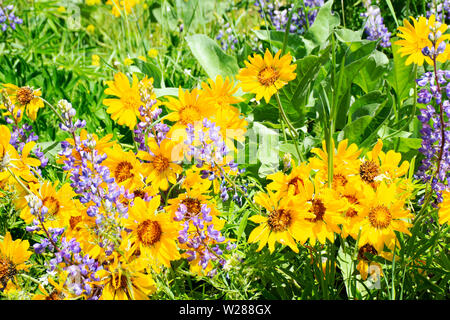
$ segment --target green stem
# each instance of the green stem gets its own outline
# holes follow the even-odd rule
[[[304,162],[304,159],[298,147],[298,144],[299,136],[296,130],[289,120],[288,119],[286,114],[282,106],[282,105],[278,92],[274,95],[276,96],[277,103],[282,119],[282,121],[284,121],[288,128],[294,140],[294,145],[296,149],[298,156],[298,158],[300,162]]]

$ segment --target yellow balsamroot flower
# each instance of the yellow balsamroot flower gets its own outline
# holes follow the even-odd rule
[[[133,259],[130,261],[131,255],[120,256],[115,252],[113,252],[114,257],[112,262],[104,269],[97,272],[96,276],[100,278],[98,284],[103,286],[102,294],[99,299],[102,300],[148,300],[151,294],[156,291],[156,286],[154,281],[150,274],[146,273],[142,264],[139,259]]]
[[[149,50],[148,53],[147,53],[150,58],[154,58],[157,57],[158,53],[158,50],[153,48]]]
[[[44,107],[44,102],[40,98],[42,94],[40,89],[35,90],[28,86],[20,87],[13,84],[3,84],[3,85],[13,104],[21,108],[23,114],[24,109],[26,109],[26,113],[28,117],[32,120],[36,120],[38,110]],[[19,121],[22,117],[22,114],[19,119]]]
[[[240,85],[243,91],[255,93],[257,102],[264,97],[266,103],[269,103],[270,97],[290,81],[295,79],[296,75],[294,71],[296,68],[296,64],[291,64],[292,58],[289,53],[280,58],[281,50],[277,52],[274,57],[267,48],[263,58],[260,54],[254,54],[253,57],[248,56],[249,61],[245,61],[246,68],[241,69],[236,77],[241,82]]]
[[[168,212],[157,212],[160,205],[160,196],[156,196],[147,202],[139,198],[135,199],[134,204],[129,210],[128,218],[124,222],[124,227],[130,230],[129,241],[132,243],[130,251],[135,253],[137,249],[141,257],[151,262],[153,267],[158,267],[162,265],[170,268],[170,262],[181,258],[175,241],[178,235],[178,228]]]
[[[133,64],[134,62],[133,60],[129,58],[125,58],[124,60],[124,64],[125,66],[129,66]]]
[[[33,294],[32,300],[69,300],[75,296],[65,287],[68,274],[68,272],[67,271],[59,273],[59,279],[57,283],[53,278],[49,277],[47,282],[53,287],[50,292],[45,289],[43,285],[39,284],[38,288],[40,293]]]
[[[450,190],[446,190],[442,192],[443,201],[440,203],[438,212],[439,216],[439,223],[442,224],[448,223],[450,220]]]
[[[360,163],[359,158],[358,158],[361,152],[355,143],[348,145],[348,140],[346,139],[339,142],[337,149],[335,147],[334,140],[332,149],[335,150],[333,154],[333,188],[346,183],[347,176],[357,173]],[[324,182],[328,182],[328,154],[325,140],[322,143],[322,149],[314,148],[310,151],[317,156],[310,159],[312,169],[318,170],[317,176]]]
[[[15,276],[19,271],[26,270],[30,267],[27,263],[32,254],[32,252],[28,250],[30,245],[27,239],[23,241],[19,239],[13,241],[10,232],[7,232],[4,237],[0,242],[0,290],[5,289],[10,281],[14,280]]]
[[[277,193],[286,194],[291,191],[295,195],[303,194],[305,191],[312,195],[314,187],[311,183],[306,183],[310,180],[311,167],[309,163],[304,162],[297,166],[293,163],[292,168],[289,174],[278,172],[270,174],[266,177],[269,180],[273,180],[267,186],[268,189]],[[306,191],[305,188],[309,188],[311,190]]]
[[[141,162],[137,159],[135,154],[131,151],[124,152],[118,143],[111,148],[104,151],[108,157],[104,160],[103,165],[107,166],[110,170],[110,175],[114,178],[116,183],[120,186],[124,186],[128,191],[132,192],[139,188],[143,185],[143,168]]]
[[[106,111],[111,115],[112,120],[116,121],[118,124],[128,126],[131,130],[137,125],[137,118],[140,114],[139,109],[142,103],[139,91],[139,81],[136,75],[133,74],[133,80],[131,86],[126,75],[119,72],[114,77],[114,81],[107,81],[108,88],[105,90],[105,94],[115,96],[118,98],[110,99],[104,99],[102,103],[108,107]]]
[[[221,107],[231,107],[231,105],[241,102],[243,99],[239,97],[234,96],[238,89],[238,86],[235,86],[233,81],[227,77],[224,80],[221,75],[217,75],[215,80],[209,79],[205,82],[202,82],[201,85],[205,95],[210,97]],[[237,112],[238,108],[233,107]]]
[[[169,109],[169,113],[166,117],[167,120],[175,122],[171,129],[170,137],[174,140],[183,142],[187,137],[186,130],[188,124],[193,124],[203,121],[204,118],[208,118],[215,114],[217,108],[209,97],[203,94],[201,90],[195,88],[191,91],[187,90],[182,90],[180,86],[179,91],[178,98],[167,97],[166,107]]]
[[[94,33],[95,29],[95,26],[91,24],[89,24],[86,28],[86,32],[91,34]]]
[[[387,184],[396,183],[408,172],[409,166],[409,162],[404,160],[399,167],[401,160],[401,154],[391,150],[386,153],[382,152],[383,143],[380,138],[371,151],[367,152],[366,156],[367,158],[360,159],[359,173],[361,180],[375,188],[379,185],[380,181],[385,181]],[[408,197],[408,192],[406,192],[409,187],[409,182],[405,180],[400,182],[398,191],[402,191],[403,195]]]
[[[101,3],[101,0],[86,0],[86,4],[89,6],[91,6],[96,5]]]
[[[92,66],[100,66],[100,56],[99,56],[95,54],[93,55],[92,56]]]
[[[109,0],[105,3],[112,6],[112,12],[114,16],[119,17],[124,13],[127,15],[131,14],[133,9],[136,5],[140,3],[140,0]]]
[[[305,218],[314,218],[313,214],[309,212],[310,205],[305,198],[301,197],[294,198],[292,194],[286,194],[274,193],[269,190],[265,193],[261,192],[255,195],[254,199],[256,203],[262,206],[266,211],[268,215],[253,215],[247,219],[253,222],[259,224],[249,235],[248,242],[253,243],[259,242],[259,246],[256,251],[260,251],[267,243],[271,253],[274,251],[276,242],[289,246],[294,252],[299,253],[296,241],[303,240],[302,234],[307,225]]]
[[[49,180],[41,184],[37,183],[30,184],[29,189],[35,195],[42,201],[42,205],[46,207],[48,211],[45,218],[45,224],[47,228],[63,228],[69,224],[68,217],[77,213],[78,208],[76,207],[76,203],[74,199],[76,195],[69,183],[64,183],[57,191],[58,180],[52,184]],[[27,224],[33,223],[31,222],[37,217],[32,214],[26,200],[22,198],[17,201],[17,207],[22,209],[20,216]]]
[[[174,148],[176,144],[165,138],[159,146],[155,139],[150,139],[147,144],[150,150],[151,154],[140,150],[137,157],[145,161],[142,165],[144,174],[148,180],[147,182],[152,184],[155,189],[167,190],[169,186],[169,183],[176,184],[177,180],[177,175],[182,172],[182,167],[175,162],[182,160],[175,153]]]
[[[304,243],[309,240],[310,244],[313,245],[318,242],[325,245],[326,240],[333,242],[336,234],[340,234],[341,230],[339,226],[343,224],[345,220],[343,214],[348,210],[348,203],[334,190],[327,187],[320,181],[314,181],[315,188],[305,188],[305,196],[309,200],[310,206],[309,212],[313,214],[313,218],[305,218],[306,224],[305,228],[302,231],[300,238],[301,243]],[[314,189],[314,193],[310,192]],[[309,181],[307,183],[313,183]]]
[[[371,261],[367,254],[368,253],[374,256],[379,256],[387,260],[392,260],[392,254],[385,251],[378,252],[374,247],[374,246],[369,243],[365,243],[359,246],[357,259],[358,259],[357,269],[359,272],[362,280],[366,280],[369,276],[372,281],[380,281],[380,277],[383,276],[382,268],[381,264],[377,263],[378,262]]]
[[[376,190],[365,184],[364,189],[365,198],[360,199],[361,210],[360,215],[364,218],[358,223],[357,228],[360,229],[360,243],[371,243],[377,252],[383,251],[384,245],[391,247],[396,238],[395,231],[404,233],[410,235],[409,229],[412,225],[406,220],[411,218],[412,214],[405,207],[405,200],[398,196],[397,189],[394,184],[388,185],[382,181]]]
[[[30,152],[35,147],[35,142],[30,142],[26,143],[22,150],[22,154],[20,156],[16,149],[11,145],[9,143],[11,139],[11,134],[7,126],[2,125],[0,128],[0,182],[1,182],[11,177],[8,169],[14,173],[17,177],[21,177],[25,180],[31,182],[36,181],[36,177],[30,172],[30,167],[37,167],[42,163],[37,159],[29,157]]]
[[[428,20],[422,16],[417,20],[412,17],[410,17],[413,22],[413,26],[408,20],[404,19],[404,26],[398,28],[401,33],[396,34],[402,39],[393,43],[402,47],[399,50],[402,56],[409,56],[404,64],[408,65],[412,63],[422,66],[425,60],[430,65],[434,64],[429,57],[423,55],[422,50],[423,48],[432,46],[432,42],[430,41],[429,36],[435,26],[436,20],[434,15],[431,15]],[[437,40],[436,47],[440,44],[439,43],[445,40],[450,39],[450,35],[444,35],[447,29],[447,24],[440,24],[436,31],[440,31],[443,35]],[[446,55],[440,54],[436,59],[441,62],[446,62]]]

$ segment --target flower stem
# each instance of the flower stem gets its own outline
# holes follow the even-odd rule
[[[299,161],[303,163],[304,159],[298,147],[298,144],[299,136],[296,130],[292,124],[287,117],[287,116],[282,106],[282,105],[278,92],[275,94],[276,98],[278,107],[279,108],[282,119],[287,126],[291,134],[291,135],[294,139],[294,146],[296,149],[298,156]]]

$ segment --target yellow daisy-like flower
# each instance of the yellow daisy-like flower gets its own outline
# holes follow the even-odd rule
[[[396,186],[392,184],[390,186],[382,181],[376,190],[367,185],[364,185],[364,191],[365,197],[360,201],[361,209],[360,215],[365,218],[358,223],[357,229],[360,229],[360,243],[370,243],[379,252],[383,251],[384,245],[391,247],[396,238],[395,231],[401,232],[410,235],[409,229],[411,225],[407,220],[413,216],[405,207],[405,200],[398,196]]]
[[[359,246],[357,259],[358,259],[357,269],[359,272],[362,280],[366,281],[369,276],[372,281],[380,281],[380,277],[383,276],[382,266],[378,263],[370,260],[368,253],[374,256],[379,256],[387,260],[392,260],[392,254],[385,251],[379,252],[374,248],[374,246],[369,243],[365,243]]]
[[[100,66],[100,57],[98,55],[94,54],[93,56],[92,54],[92,61],[91,65],[94,66]]]
[[[49,284],[54,288],[49,293],[40,283],[38,287],[40,292],[41,293],[34,294],[31,300],[69,300],[75,296],[65,287],[68,274],[68,272],[61,272],[59,275],[59,280],[57,283],[53,278],[49,277],[48,280]]]
[[[129,58],[125,58],[124,60],[124,64],[125,66],[129,66],[133,64],[134,62],[133,60]]]
[[[158,50],[153,48],[149,50],[148,53],[147,53],[150,58],[154,58],[157,57],[158,53]]]
[[[131,14],[133,9],[136,5],[140,3],[140,0],[109,0],[105,3],[112,6],[112,12],[114,16],[119,17],[124,13],[125,15],[129,15]]]
[[[36,177],[30,172],[30,167],[37,167],[41,164],[40,160],[28,156],[36,143],[34,142],[30,142],[26,143],[22,150],[22,154],[20,156],[16,149],[9,143],[11,139],[11,134],[7,126],[2,125],[0,128],[0,182],[10,178],[10,174],[7,169],[13,172],[16,176],[24,179],[25,181],[30,182],[36,181]],[[15,185],[16,182],[12,181]]]
[[[431,15],[428,20],[422,16],[417,20],[412,17],[410,17],[413,22],[413,26],[408,20],[404,19],[404,26],[398,27],[399,31],[398,37],[403,38],[393,43],[402,46],[399,50],[402,56],[409,56],[404,64],[409,65],[412,63],[422,66],[425,60],[430,65],[434,64],[429,57],[423,55],[422,49],[426,47],[431,47],[432,43],[429,38],[429,35],[432,31],[431,27],[434,28],[436,20],[434,15]],[[438,46],[440,42],[450,38],[449,35],[444,35],[447,29],[447,25],[442,23],[436,31],[440,31],[443,35],[438,40],[436,46]],[[441,53],[436,60],[443,62],[442,59],[446,59]]]
[[[268,104],[271,96],[284,86],[290,81],[295,79],[296,75],[294,71],[296,68],[296,64],[291,64],[292,58],[289,53],[280,58],[281,50],[277,52],[274,57],[267,48],[264,57],[258,54],[254,54],[253,57],[249,56],[248,59],[250,61],[245,61],[246,68],[241,69],[236,77],[241,82],[240,85],[243,91],[255,93],[257,102],[263,98],[263,97]]]
[[[86,29],[87,32],[92,34],[92,32],[93,34],[95,30],[95,26],[91,24],[87,26]]]
[[[180,255],[175,240],[178,235],[178,231],[177,226],[174,222],[169,213],[163,212],[157,212],[160,205],[160,196],[156,196],[147,202],[139,198],[135,198],[134,205],[130,208],[128,217],[124,222],[124,227],[130,230],[130,240],[132,244],[131,252],[139,251],[139,255],[153,263],[152,265],[159,266],[163,265],[170,268],[170,261],[179,259]]]
[[[42,201],[42,205],[46,207],[48,211],[46,215],[45,222],[46,227],[57,228],[62,228],[68,225],[70,221],[65,218],[67,217],[76,214],[78,209],[77,208],[74,199],[76,195],[69,183],[64,183],[58,191],[57,188],[58,182],[52,183],[47,181],[42,184],[36,183],[29,185],[29,190]],[[32,223],[36,216],[32,214],[26,200],[22,198],[18,200],[17,205],[19,208],[23,208],[19,216],[28,224]]]
[[[136,75],[133,74],[133,80],[131,85],[126,75],[119,72],[114,77],[114,81],[107,81],[108,88],[105,90],[105,94],[112,95],[118,97],[114,99],[104,99],[102,103],[108,107],[106,111],[111,115],[112,120],[117,121],[118,124],[128,126],[131,130],[137,125],[137,118],[140,114],[139,109],[142,103],[139,91],[139,81]]]
[[[348,140],[346,139],[338,143],[337,151],[333,142],[333,150],[336,150],[333,154],[333,187],[343,184],[345,184],[345,180],[348,175],[354,174],[358,170],[360,163],[359,158],[358,158],[361,152],[355,144],[348,145]],[[322,149],[314,148],[310,151],[317,156],[310,159],[312,169],[318,170],[317,176],[324,182],[328,182],[328,154],[325,140],[322,144]]]
[[[289,174],[286,174],[282,172],[277,172],[273,174],[269,174],[266,178],[273,181],[267,185],[267,188],[277,193],[286,194],[290,191],[295,195],[298,195],[307,192],[312,195],[314,188],[313,184],[308,183],[310,178],[311,167],[309,163],[304,162],[297,166],[296,166],[294,162],[292,168]],[[309,187],[308,191],[304,190]]]
[[[401,154],[391,150],[386,153],[382,151],[383,143],[380,138],[371,151],[367,152],[366,157],[360,160],[359,173],[361,180],[375,188],[376,188],[382,180],[388,184],[400,182],[399,185],[398,191],[403,193],[405,197],[409,195],[408,188],[409,190],[409,182],[405,178],[404,181],[398,181],[408,172],[409,166],[409,162],[404,160],[399,167],[401,160]]]
[[[204,94],[208,96],[213,99],[220,107],[231,107],[237,111],[237,108],[230,106],[243,101],[243,99],[234,95],[238,90],[238,86],[235,86],[233,81],[227,77],[224,80],[221,75],[217,75],[215,80],[209,79],[201,84]]]
[[[123,186],[131,192],[143,185],[143,170],[142,166],[140,162],[132,151],[123,151],[119,144],[115,144],[112,148],[105,150],[107,157],[102,164],[106,166],[110,169],[111,175],[119,186]]]
[[[175,153],[174,148],[176,144],[166,138],[158,145],[155,139],[150,139],[147,144],[152,154],[143,151],[139,151],[137,157],[145,161],[142,165],[149,183],[151,183],[155,189],[167,190],[169,186],[169,183],[174,184],[177,182],[177,175],[182,172],[182,167],[175,162],[181,160]]]
[[[156,286],[154,281],[150,274],[146,273],[142,264],[139,259],[134,259],[130,261],[126,261],[130,258],[129,253],[125,256],[119,256],[115,251],[113,261],[109,264],[107,269],[101,270],[95,275],[100,278],[99,284],[103,285],[102,294],[99,299],[102,300],[148,300],[151,294],[156,291]]]
[[[341,230],[339,226],[345,222],[344,214],[348,209],[348,203],[334,190],[326,187],[319,181],[314,181],[314,189],[311,188],[305,188],[305,196],[308,198],[311,205],[309,211],[314,216],[311,218],[305,218],[307,223],[301,234],[300,241],[304,243],[309,240],[312,245],[318,242],[325,245],[326,240],[333,242],[336,234],[340,234]],[[315,193],[310,193],[312,189]]]
[[[42,93],[40,89],[35,90],[28,86],[20,87],[13,84],[8,83],[3,85],[13,104],[20,107],[23,115],[23,112],[26,108],[26,113],[29,118],[34,121],[37,116],[38,110],[44,107],[44,103],[42,99],[41,100]],[[19,118],[21,121],[22,115]]]
[[[8,231],[0,243],[0,289],[4,289],[10,281],[12,281],[17,273],[22,270],[27,270],[30,266],[26,263],[32,254],[32,252],[28,250],[30,245],[27,239],[23,241],[19,239],[13,241],[10,233]]]
[[[303,240],[303,233],[307,223],[305,219],[315,217],[309,211],[310,206],[304,198],[297,198],[294,203],[294,197],[290,194],[273,193],[268,189],[267,194],[262,192],[258,193],[254,198],[255,202],[263,207],[267,212],[268,216],[258,215],[253,215],[247,219],[260,225],[249,234],[248,243],[254,243],[259,242],[259,246],[256,251],[260,251],[267,243],[271,253],[274,251],[276,242],[289,246],[294,252],[299,253],[296,241]]]
[[[441,225],[447,223],[449,223],[450,219],[450,190],[446,190],[442,193],[443,200],[440,204],[438,213],[439,215],[439,222]]]
[[[195,88],[191,91],[183,91],[180,86],[179,91],[178,98],[168,97],[168,100],[165,104],[167,108],[171,111],[166,117],[167,120],[176,122],[172,127],[173,136],[184,140],[186,136],[186,129],[188,124],[195,124],[196,122],[200,122],[205,118],[207,118],[214,114],[216,110],[216,106],[212,104],[211,98],[203,94],[201,90]]]

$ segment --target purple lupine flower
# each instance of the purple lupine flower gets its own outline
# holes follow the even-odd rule
[[[289,19],[290,14],[293,9],[294,5],[292,4],[284,6],[278,1],[255,0],[254,4],[258,9],[259,14],[263,18],[268,18],[276,30],[285,30]],[[289,31],[291,33],[303,34],[306,30],[309,23],[309,26],[313,25],[318,13],[318,8],[324,5],[324,0],[305,0],[304,3],[305,7],[300,6],[298,10],[292,14],[291,24]]]
[[[23,20],[15,15],[14,10],[15,12],[14,5],[10,5],[4,6],[1,1],[0,4],[0,28],[2,32],[6,32],[9,27],[11,30],[15,30],[17,25],[23,24]]]
[[[365,25],[365,32],[367,35],[367,39],[374,41],[381,39],[380,45],[383,47],[390,47],[391,45],[390,39],[391,35],[387,28],[384,24],[383,19],[381,15],[380,9],[376,6],[371,5],[369,1],[365,4],[367,12],[361,14],[361,16],[367,18]]]
[[[450,20],[450,1],[448,0],[432,0],[427,3],[427,8],[428,6],[429,11],[427,11],[426,16],[428,19],[431,15],[435,15],[437,21],[444,23],[449,20]]]

